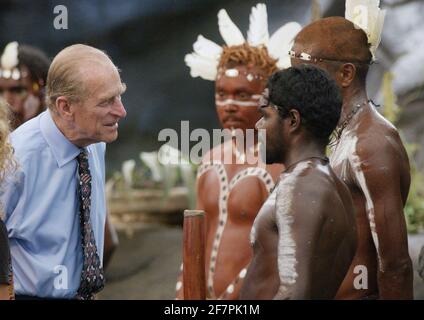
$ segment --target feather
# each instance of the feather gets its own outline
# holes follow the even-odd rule
[[[383,10],[378,12],[378,14],[376,22],[372,31],[369,38],[369,43],[371,44],[370,49],[370,50],[372,54],[374,60],[375,58],[376,52],[379,45],[381,41],[381,36],[383,28],[385,17],[385,10]]]
[[[295,38],[297,34],[301,29],[301,25],[296,22],[289,22],[278,29],[270,38],[268,46],[268,51],[270,55],[274,58],[278,60],[277,64],[278,68],[282,69],[290,67],[290,58],[288,53],[292,46]]]
[[[1,57],[1,67],[5,69],[11,70],[19,64],[18,57],[18,42],[15,41],[8,44],[7,44]]]
[[[233,22],[228,15],[225,9],[221,9],[218,13],[218,20],[219,30],[222,37],[225,42],[228,46],[242,45],[245,41],[244,37],[239,29]]]
[[[385,12],[379,8],[380,0],[346,0],[345,18],[353,23],[354,23],[355,27],[360,28],[365,32],[368,38],[368,42],[370,45],[370,50],[373,56],[373,59],[375,59],[375,54],[378,46],[381,40],[381,35],[384,22]]]
[[[215,81],[217,73],[218,60],[214,61],[201,56],[195,53],[185,55],[185,61],[186,65],[190,68],[190,76],[195,77],[201,76],[200,77],[206,80]]]
[[[187,66],[191,69],[190,73],[192,77],[197,77],[199,76],[204,79],[214,81],[216,77],[218,64],[220,55],[222,51],[222,48],[212,41],[205,38],[200,34],[193,46],[194,52],[185,56],[185,62]]]
[[[202,35],[199,35],[196,42],[193,45],[194,52],[203,57],[208,58],[212,60],[218,60],[222,52],[222,48],[218,45],[212,41],[203,37]]]
[[[267,45],[269,40],[267,13],[266,4],[257,4],[257,6],[252,8],[250,16],[250,22],[249,29],[247,35],[248,39],[248,43],[252,46]]]

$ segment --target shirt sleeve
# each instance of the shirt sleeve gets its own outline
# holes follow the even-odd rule
[[[2,215],[0,215],[0,219],[3,219],[5,225],[8,231],[8,236],[11,237],[16,233],[15,231],[19,229],[20,223],[20,219],[22,219],[23,213],[22,209],[23,201],[22,197],[24,190],[25,180],[25,176],[22,170],[18,170],[7,176],[3,182],[0,191],[0,203],[3,210]]]
[[[2,220],[0,220],[0,284],[5,284],[10,285],[11,283],[11,260],[9,246],[7,231],[7,230]]]

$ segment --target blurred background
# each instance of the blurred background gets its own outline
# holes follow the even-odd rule
[[[0,48],[12,40],[42,48],[51,58],[68,44],[85,43],[105,50],[122,71],[122,77],[128,88],[122,99],[129,115],[120,123],[119,139],[108,146],[107,161],[107,176],[114,179],[109,185],[111,212],[117,212],[115,223],[119,231],[120,245],[107,272],[109,282],[100,298],[107,299],[170,299],[174,297],[175,283],[181,260],[182,240],[181,221],[182,209],[190,206],[190,193],[193,188],[181,172],[174,182],[158,184],[167,190],[166,195],[137,193],[134,186],[117,173],[126,159],[139,159],[140,152],[156,151],[163,143],[157,140],[159,131],[164,128],[180,129],[180,120],[190,120],[190,130],[197,128],[219,128],[214,106],[214,82],[191,78],[183,57],[192,50],[192,46],[199,33],[222,45],[217,26],[217,12],[223,7],[245,35],[248,27],[250,9],[259,1],[243,0],[124,0],[120,1],[106,0],[36,0],[0,0]],[[385,105],[388,110],[381,109],[401,130],[414,164],[414,181],[409,205],[406,211],[410,233],[410,250],[415,264],[424,239],[422,228],[424,221],[421,175],[424,163],[424,119],[423,109],[424,105],[424,0],[387,0],[380,3],[387,11],[382,41],[377,56],[379,62],[371,67],[368,82],[370,96],[376,103]],[[267,0],[269,27],[270,34],[289,21],[297,21],[303,26],[320,16],[344,16],[344,1],[338,0]],[[56,5],[65,5],[68,10],[68,30],[57,30],[52,26],[55,15],[52,11]],[[175,186],[178,180],[189,189],[186,203]],[[416,274],[415,283],[417,298],[424,298],[422,281]],[[145,172],[141,169],[137,178],[146,177]],[[146,164],[144,170],[153,169]],[[133,218],[138,215],[144,218]]]

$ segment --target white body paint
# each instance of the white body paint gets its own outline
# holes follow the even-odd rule
[[[366,211],[369,222],[371,233],[376,250],[380,271],[384,272],[381,262],[381,257],[379,249],[379,241],[375,221],[375,212],[373,203],[366,181],[364,173],[361,167],[361,160],[357,153],[357,148],[358,138],[352,129],[348,130],[346,128],[342,133],[339,141],[330,157],[330,165],[334,168],[341,166],[341,179],[346,182],[350,170],[353,177],[362,191],[365,197],[365,201]],[[361,110],[358,114],[362,112]]]
[[[296,269],[297,262],[296,255],[296,247],[292,232],[293,215],[291,214],[292,208],[293,194],[297,178],[308,167],[310,162],[305,162],[299,163],[295,168],[286,178],[282,180],[277,190],[278,195],[276,198],[276,221],[278,228],[279,235],[278,254],[278,265],[280,281],[280,290],[286,290],[288,286],[295,284],[298,276]]]
[[[293,216],[291,212],[294,190],[297,177],[303,173],[305,169],[309,168],[310,161],[299,163],[292,172],[282,179],[280,183],[271,194],[260,211],[253,225],[250,238],[252,244],[257,240],[256,225],[262,215],[270,212],[269,206],[275,207],[275,214],[278,231],[278,268],[280,283],[279,294],[288,289],[288,287],[296,283],[298,275],[296,268],[297,263],[296,254],[296,246],[292,231]]]
[[[229,183],[224,165],[220,163],[215,163],[213,164],[206,164],[199,167],[197,176],[198,178],[209,170],[214,170],[218,176],[220,183],[219,206],[218,226],[214,236],[214,241],[212,245],[207,282],[208,291],[210,298],[222,298],[216,296],[213,285],[217,258],[222,236],[226,225],[228,214],[228,201],[229,195],[238,182],[248,177],[256,177],[264,183],[269,193],[274,185],[274,182],[271,176],[265,169],[258,167],[250,167],[238,172]],[[247,265],[240,272],[237,276],[227,287],[226,294],[231,294],[234,290],[237,283],[246,276],[247,270]]]

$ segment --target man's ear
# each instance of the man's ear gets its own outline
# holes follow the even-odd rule
[[[69,98],[62,96],[61,96],[57,98],[55,103],[57,112],[64,118],[69,120],[73,119],[74,112],[73,110],[73,106]]]
[[[301,116],[298,110],[294,109],[291,109],[288,113],[287,121],[289,122],[289,131],[292,132],[293,132],[299,129],[301,125]]]
[[[356,67],[354,64],[350,63],[344,63],[346,64],[342,64],[337,72],[336,76],[338,81],[337,81],[343,89],[344,88],[349,87],[352,83],[355,78],[356,74]]]

